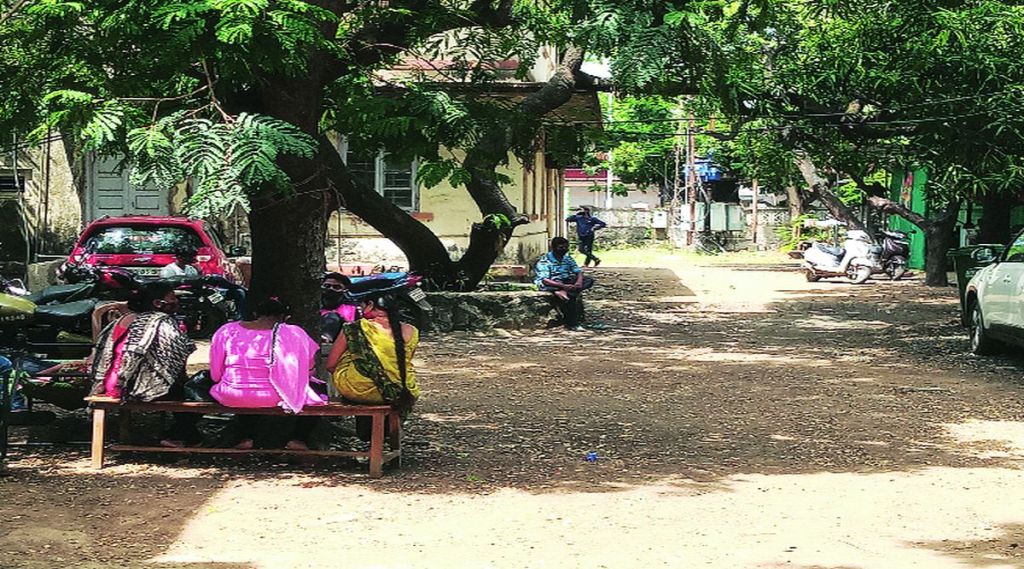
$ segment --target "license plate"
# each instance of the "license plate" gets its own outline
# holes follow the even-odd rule
[[[158,267],[132,267],[128,269],[135,274],[142,277],[155,277],[159,276],[161,269]]]
[[[418,302],[426,299],[426,295],[421,289],[417,288],[413,288],[408,291],[408,296],[414,301]]]
[[[224,300],[224,296],[218,292],[214,292],[207,297],[210,302],[214,304],[218,304]]]

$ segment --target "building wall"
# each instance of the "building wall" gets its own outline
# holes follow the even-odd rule
[[[517,227],[512,238],[499,259],[499,263],[520,264],[529,263],[546,251],[548,240],[562,230],[559,219],[564,216],[564,206],[561,202],[561,178],[557,170],[545,168],[543,152],[537,152],[532,167],[525,166],[517,159],[511,156],[508,166],[499,169],[499,173],[506,174],[513,182],[502,189],[511,203],[530,220],[528,224]],[[446,181],[432,188],[419,188],[419,209],[412,215],[430,229],[448,249],[453,259],[458,259],[468,246],[470,226],[483,218],[464,187],[454,188]],[[407,266],[407,260],[398,248],[374,229],[351,214],[339,212],[332,215],[328,227],[328,263],[364,263]]]
[[[13,192],[0,192],[0,261],[25,260],[24,222],[27,221],[29,237],[35,253],[60,254],[66,252],[78,234],[82,221],[82,213],[75,175],[62,140],[58,138],[46,142],[39,147],[24,149],[18,153],[18,172],[25,181],[25,191],[23,195]],[[12,176],[13,155],[0,157],[0,175]]]
[[[580,206],[599,207],[603,209],[606,205],[606,193],[604,185],[582,184],[566,184],[566,190],[569,196],[569,210],[573,211]],[[660,199],[657,187],[646,191],[636,190],[631,191],[625,196],[612,195],[612,209],[652,209],[660,207]]]

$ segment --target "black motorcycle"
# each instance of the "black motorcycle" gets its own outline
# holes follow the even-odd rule
[[[342,304],[358,306],[367,300],[384,296],[394,298],[394,306],[402,321],[410,323],[421,329],[425,328],[428,323],[428,316],[432,309],[421,286],[422,277],[408,272],[393,271],[362,277],[353,277],[349,289],[343,294]],[[321,310],[321,320],[322,339],[331,343],[340,332],[343,322],[339,314],[333,310]]]
[[[178,298],[180,306],[177,316],[184,325],[188,335],[193,338],[210,338],[216,330],[229,321],[242,319],[245,315],[244,299],[245,289],[218,275],[209,275],[200,277],[177,277],[166,280],[175,286],[175,293]]]
[[[884,237],[879,260],[883,270],[892,280],[899,280],[907,271],[907,266],[910,253],[909,235],[905,232],[892,230],[882,230],[881,233]]]

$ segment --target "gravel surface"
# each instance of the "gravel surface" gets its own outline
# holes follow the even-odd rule
[[[761,568],[1024,567],[1024,478],[1018,466],[1024,456],[1023,357],[1014,354],[982,358],[970,355],[958,322],[955,288],[929,289],[916,279],[895,283],[806,282],[791,265],[699,265],[680,262],[661,268],[600,267],[587,316],[607,329],[584,332],[553,330],[448,335],[426,339],[416,362],[425,394],[408,423],[404,466],[375,481],[364,476],[365,465],[343,460],[301,466],[272,460],[117,456],[102,473],[89,471],[85,446],[17,446],[0,484],[0,567],[119,567],[244,568],[311,567],[752,567]],[[16,440],[87,440],[86,416],[65,413],[54,426],[15,430]],[[351,445],[349,425],[338,423],[320,434]]]

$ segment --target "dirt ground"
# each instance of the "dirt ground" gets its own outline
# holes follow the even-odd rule
[[[807,283],[791,266],[709,263],[666,257],[663,268],[600,267],[587,316],[608,325],[605,331],[457,334],[427,339],[416,362],[425,393],[408,425],[404,466],[375,481],[354,461],[332,461],[309,466],[245,459],[170,459],[160,456],[116,456],[101,474],[89,470],[85,446],[22,446],[15,448],[5,477],[0,477],[0,567],[241,569],[246,568],[595,568],[674,567],[835,569],[946,568],[1024,568],[1024,356],[969,356],[965,336],[958,325],[955,289],[928,289],[919,282]],[[52,427],[16,431],[20,439],[87,438],[86,419],[81,412]]]

